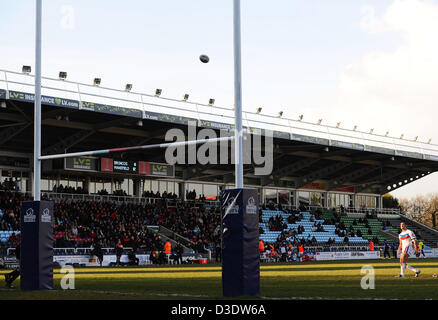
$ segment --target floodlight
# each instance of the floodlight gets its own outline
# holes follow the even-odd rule
[[[22,69],[22,73],[25,74],[30,74],[31,72],[31,66],[23,66]]]
[[[339,128],[341,123],[342,122],[338,122],[336,125],[336,128]]]
[[[322,121],[322,119],[319,119],[318,121],[318,125],[321,125]]]
[[[414,139],[414,141],[417,141],[418,140],[418,136],[417,135]]]
[[[209,104],[210,106],[214,105],[215,101],[215,99],[209,99]]]
[[[353,131],[356,131],[358,127],[356,124],[353,129]]]
[[[283,115],[283,111],[281,111],[278,113],[278,117],[280,117],[280,119]]]
[[[374,130],[374,128],[372,128],[369,133],[372,134],[373,134]]]
[[[131,84],[126,84],[125,89],[125,91],[130,92],[132,89],[133,85]]]
[[[65,72],[61,71],[60,73],[59,71],[59,79],[61,80],[65,80],[67,77],[67,72]]]
[[[387,131],[385,135],[386,138],[389,134],[389,131]]]
[[[429,139],[428,142],[428,144],[430,144],[432,139]]]
[[[302,121],[303,119],[303,115],[300,115],[299,117],[299,121]]]
[[[400,139],[403,139],[404,135],[405,134],[401,134]]]
[[[185,94],[183,98],[184,101],[188,101],[189,97],[189,94]]]
[[[93,82],[93,83],[95,86],[99,86],[101,83],[101,78],[95,78]]]
[[[262,109],[260,106],[259,109],[258,107],[256,113],[259,114],[261,113]]]
[[[161,96],[162,92],[162,89],[156,89],[155,93],[155,97],[156,95],[157,97]]]

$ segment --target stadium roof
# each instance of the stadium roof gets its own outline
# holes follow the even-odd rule
[[[249,112],[243,112],[244,127],[250,132],[264,134],[269,130],[274,134],[274,170],[271,175],[262,177],[253,176],[253,165],[245,165],[245,184],[300,188],[314,181],[327,181],[327,190],[335,190],[344,185],[354,186],[355,192],[369,192],[381,194],[391,191],[436,171],[438,167],[438,145],[357,131]],[[42,155],[123,147],[163,142],[167,130],[177,127],[184,130],[190,120],[197,121],[199,126],[218,130],[233,131],[234,109],[139,93],[44,77],[42,84],[43,103],[42,112]],[[33,120],[34,79],[32,75],[0,70],[0,101],[6,102],[6,108],[0,108],[0,150],[31,155],[33,151]],[[178,165],[176,176],[186,180],[209,181],[229,183],[234,182],[234,165]],[[126,158],[164,163],[164,152],[159,150],[143,152],[135,152],[122,155]]]

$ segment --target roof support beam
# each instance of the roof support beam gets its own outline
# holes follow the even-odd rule
[[[339,162],[329,166],[313,172],[310,174],[303,177],[300,177],[297,182],[295,187],[300,188],[316,180],[332,175],[340,170],[344,169],[344,168],[349,166],[352,163],[343,162]]]
[[[378,167],[372,166],[366,166],[368,167],[361,168],[350,172],[339,177],[334,179],[328,183],[328,191],[330,191],[337,188],[342,185],[346,183],[353,182],[357,179],[366,175],[370,174],[378,169]]]
[[[292,164],[285,167],[277,170],[272,173],[272,175],[268,176],[261,177],[261,182],[262,186],[266,186],[282,177],[289,176],[296,172],[301,170],[312,165],[320,160],[319,158],[317,159],[303,159],[292,163]]]

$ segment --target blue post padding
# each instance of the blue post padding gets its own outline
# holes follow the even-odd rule
[[[260,259],[258,243],[259,239],[259,231],[258,194],[256,189],[230,189],[221,191],[222,221],[222,282],[223,294],[225,297],[248,296],[260,296]]]
[[[20,265],[21,277],[20,286],[22,290],[49,290],[53,289],[53,202],[49,201],[23,201],[21,209],[21,252]]]

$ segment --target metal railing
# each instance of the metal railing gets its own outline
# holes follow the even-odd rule
[[[187,203],[194,205],[192,206],[208,204],[214,206],[220,205],[218,201],[204,200],[186,200],[170,198],[150,198],[131,196],[104,195],[92,194],[80,194],[58,193],[54,192],[42,191],[42,195],[56,202],[63,200],[90,201],[99,201],[112,202],[123,203],[144,204],[148,204],[165,203],[171,207],[175,207],[174,204]]]
[[[353,213],[364,214],[392,214],[399,215],[400,213],[400,209],[396,208],[371,208],[363,207],[361,208],[344,208],[345,210],[344,212],[348,214],[348,213],[355,214]],[[336,210],[340,210],[339,206]]]
[[[432,228],[419,222],[415,221],[412,219],[403,214],[401,214],[401,217],[406,220],[420,228],[425,229],[432,233],[436,235],[438,235],[438,230]]]
[[[148,94],[98,86],[47,77],[42,77],[42,94],[49,96],[60,97],[77,101],[80,109],[86,109],[83,105],[84,101],[109,105],[125,108],[137,109],[143,113],[143,118],[147,118],[145,112],[153,112],[193,118],[193,119],[226,123],[229,130],[234,123],[234,109],[230,107],[213,106],[209,105]],[[425,159],[438,160],[438,145],[420,141],[416,139],[410,140],[367,132],[342,128],[335,126],[324,125],[272,115],[260,114],[256,112],[243,111],[243,119],[247,127],[281,132],[291,135],[308,135],[314,138],[328,140],[328,145],[339,145],[338,141],[358,145],[368,145],[373,147],[419,153]],[[0,89],[6,90],[8,96],[10,90],[25,92],[34,92],[34,76],[12,71],[0,70]]]

